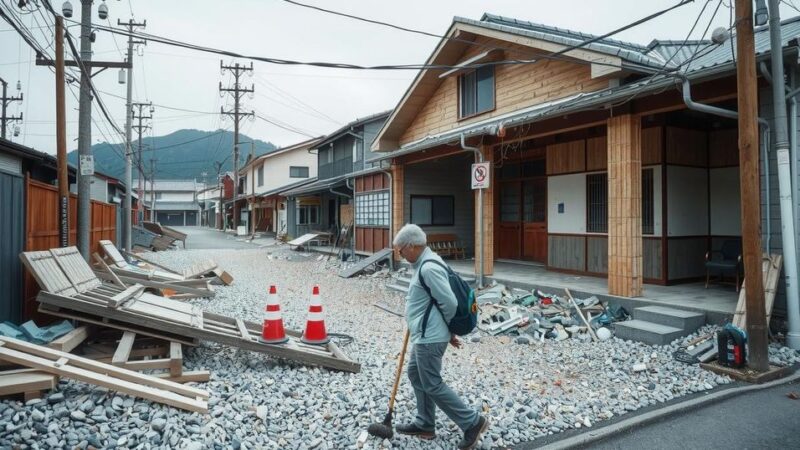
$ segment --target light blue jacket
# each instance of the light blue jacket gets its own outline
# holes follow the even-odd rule
[[[413,266],[415,270],[406,298],[405,316],[411,335],[411,343],[416,344],[424,344],[449,342],[451,336],[447,324],[455,316],[457,308],[457,300],[450,286],[446,269],[432,262],[424,265],[422,272],[423,277],[433,296],[438,300],[439,308],[434,307],[430,313],[424,339],[422,335],[422,325],[424,314],[432,299],[423,288],[419,278],[419,269],[425,260],[432,260],[444,263],[442,259],[434,252],[430,248],[426,248]]]

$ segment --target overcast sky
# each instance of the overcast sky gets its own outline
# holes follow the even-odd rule
[[[196,44],[260,56],[309,61],[339,62],[366,65],[423,63],[439,40],[423,36],[303,8],[278,0],[108,0],[109,20],[115,27],[117,19],[147,21],[146,32]],[[414,71],[362,71],[273,65],[255,62],[253,78],[245,78],[246,85],[255,84],[254,98],[245,97],[244,108],[312,135],[323,135],[354,119],[394,107],[415,75]],[[674,4],[679,0],[565,0],[551,1],[495,0],[489,1],[467,0],[299,0],[331,9],[443,35],[455,15],[477,19],[485,12],[596,34],[605,33]],[[134,101],[153,101],[155,107],[152,135],[163,135],[182,128],[209,130],[232,127],[231,120],[222,120],[218,112],[221,106],[231,108],[230,97],[220,98],[218,84],[228,85],[231,76],[220,74],[220,57],[156,43],[140,47],[134,59]],[[49,153],[55,153],[55,124],[54,75],[48,68],[34,65],[34,54],[8,25],[0,20],[0,77],[7,80],[12,94],[20,79],[25,102],[11,105],[9,113],[25,112],[20,135],[15,141]],[[654,38],[683,40],[706,2],[698,0],[614,37],[646,45]],[[118,70],[110,69],[93,78],[114,120],[123,129],[125,121],[125,85],[118,84]],[[260,120],[243,122],[243,133],[282,146],[305,140],[306,136],[290,132]],[[0,0],[0,8],[20,16],[39,42],[52,50],[53,30],[45,26],[45,18],[52,23],[52,19],[46,12],[20,15],[16,0]],[[99,31],[93,48],[95,60],[121,61],[126,50],[126,38]],[[92,142],[121,142],[123,138],[112,131],[95,106]],[[77,99],[67,91],[68,149],[77,148]],[[710,1],[692,38],[699,38],[708,24],[719,0]],[[729,26],[729,0],[724,1],[711,26]],[[794,16],[798,11],[784,5],[781,12],[783,18]],[[80,0],[71,0],[75,10],[74,20],[80,20]],[[94,0],[93,22],[100,23],[96,13],[100,0]],[[186,109],[200,112],[177,111],[165,107]],[[72,34],[79,36],[79,28],[71,27]],[[77,96],[77,83],[71,87]],[[59,8],[62,0],[52,1]]]

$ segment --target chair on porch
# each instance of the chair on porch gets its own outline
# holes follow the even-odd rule
[[[706,275],[706,289],[708,287],[712,273],[719,276],[719,281],[724,282],[725,276],[728,275],[735,278],[735,286],[737,294],[740,288],[740,282],[742,271],[742,247],[741,240],[737,239],[728,239],[722,242],[721,250],[712,250],[706,253],[705,259]]]

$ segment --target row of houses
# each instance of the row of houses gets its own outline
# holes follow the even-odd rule
[[[489,14],[478,20],[457,17],[424,64],[453,69],[422,69],[393,110],[355,120],[329,135],[300,143],[248,161],[241,171],[239,189],[228,197],[227,208],[235,202],[243,223],[254,229],[296,237],[312,230],[333,232],[351,225],[355,252],[368,254],[389,246],[391,237],[404,223],[417,223],[429,233],[456,236],[487,275],[494,274],[496,262],[534,264],[552,271],[608,278],[608,294],[630,297],[641,296],[643,284],[672,285],[705,278],[705,254],[741,237],[739,169],[736,121],[701,111],[692,105],[702,103],[736,111],[735,42],[654,40],[646,46]],[[780,224],[775,153],[765,146],[761,150],[762,226],[765,250],[781,253]],[[798,74],[800,18],[781,23],[789,88],[794,90]],[[491,163],[490,186],[480,192],[470,189],[471,166],[478,158]],[[759,80],[760,116],[771,121],[771,86],[762,71]],[[769,33],[765,27],[754,32],[758,63],[769,60]],[[484,259],[479,259],[478,195],[483,195]],[[554,58],[548,55],[588,40],[592,42]],[[793,192],[797,194],[797,170],[793,170]],[[796,149],[797,127],[793,125],[792,146]],[[797,151],[792,152],[792,166],[797,169]]]

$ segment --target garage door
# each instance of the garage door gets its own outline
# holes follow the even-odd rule
[[[158,222],[163,225],[170,226],[184,226],[184,211],[158,211],[157,216]]]
[[[186,213],[186,221],[185,225],[188,226],[196,226],[197,224],[197,212],[193,211],[189,212],[188,210]]]

